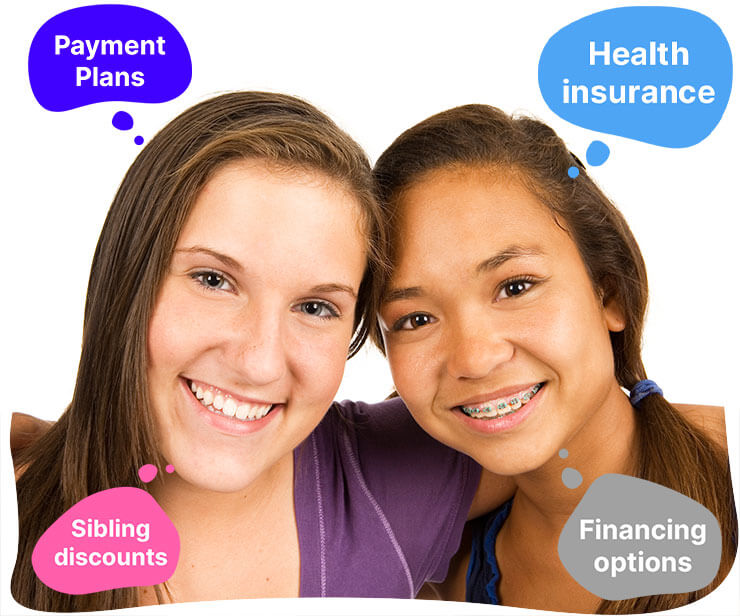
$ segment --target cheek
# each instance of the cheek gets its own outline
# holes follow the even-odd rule
[[[182,315],[187,315],[188,311],[173,298],[171,294],[167,294],[165,289],[156,305],[148,326],[148,353],[150,372],[158,372],[164,370],[187,354],[187,349],[192,343],[192,338],[200,329],[192,325],[191,319]]]
[[[319,330],[307,331],[298,325],[295,332],[285,340],[285,349],[290,365],[290,370],[301,392],[303,401],[318,404],[327,408],[336,394],[343,376],[351,335],[351,328],[338,328],[334,331],[325,331]]]
[[[546,310],[541,310],[522,331],[527,332],[527,348],[532,349],[535,355],[562,377],[569,376],[564,385],[570,386],[578,383],[582,388],[583,382],[613,375],[613,361],[609,333],[603,318],[603,313],[595,298],[585,294],[579,298],[570,296],[569,300],[556,301]]]
[[[162,367],[176,358],[178,354],[176,341],[181,338],[178,335],[179,328],[169,315],[164,311],[157,308],[154,313],[149,323],[148,336],[148,353],[150,372]]]
[[[176,281],[167,280],[161,290],[149,323],[148,334],[148,351],[150,366],[156,368],[166,366],[174,362],[190,360],[209,348],[222,344],[232,328],[232,322],[230,314],[215,303],[195,298]]]
[[[431,407],[431,401],[439,386],[435,376],[438,372],[434,359],[435,355],[427,353],[420,344],[406,344],[402,345],[386,344],[387,358],[389,362],[392,376],[396,390],[411,409],[412,407],[416,413]]]

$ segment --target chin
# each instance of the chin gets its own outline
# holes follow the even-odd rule
[[[228,494],[242,491],[248,488],[256,479],[255,475],[249,475],[232,473],[204,472],[203,470],[192,472],[186,471],[180,474],[182,480],[199,490]]]
[[[559,449],[553,445],[541,446],[534,448],[506,448],[500,447],[496,450],[496,444],[489,444],[484,451],[469,454],[484,468],[493,473],[508,476],[514,476],[528,473],[539,469],[555,458],[559,458],[558,453]]]
[[[526,463],[521,460],[508,461],[510,460],[503,461],[499,459],[491,459],[490,456],[483,456],[479,458],[475,457],[476,461],[485,469],[490,472],[498,475],[507,476],[515,476],[524,474],[538,469],[542,465],[535,463]]]

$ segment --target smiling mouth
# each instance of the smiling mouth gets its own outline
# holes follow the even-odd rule
[[[212,413],[246,422],[259,420],[267,416],[277,405],[265,403],[252,403],[238,400],[214,387],[188,380],[186,381],[195,398],[201,405]]]
[[[544,381],[513,395],[514,396],[487,401],[483,403],[470,406],[457,406],[462,412],[473,419],[489,420],[511,415],[530,402],[534,397],[544,386]]]

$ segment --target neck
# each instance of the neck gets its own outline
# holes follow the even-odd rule
[[[293,503],[293,453],[291,452],[261,474],[244,489],[227,493],[203,489],[175,476],[165,477],[151,492],[171,519],[180,536],[180,555],[176,571],[166,585],[174,602],[265,597],[294,597],[299,595],[299,545]],[[156,602],[152,588],[143,588],[138,601],[142,605]]]
[[[218,492],[194,485],[175,475],[165,477],[152,486],[151,493],[175,524],[181,535],[189,530],[201,531],[208,526],[224,521],[232,524],[239,519],[241,524],[258,523],[266,512],[277,506],[283,506],[287,495],[292,499],[293,489],[293,452],[291,451],[244,488],[234,492]]]
[[[609,473],[634,474],[636,465],[635,448],[636,430],[635,411],[624,394],[615,382],[602,405],[563,447],[569,453],[563,460],[557,452],[549,461],[539,468],[516,477],[518,506],[526,508],[529,514],[542,518],[543,523],[559,532],[593,481],[602,475]],[[575,469],[582,477],[582,482],[576,488],[568,488],[561,479],[565,468]]]

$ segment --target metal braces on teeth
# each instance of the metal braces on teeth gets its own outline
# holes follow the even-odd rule
[[[520,396],[515,396],[508,400],[499,400],[496,404],[496,411],[499,413],[490,416],[491,419],[508,415],[516,411],[529,401],[541,388],[543,384],[539,383]],[[460,407],[462,411],[469,416],[473,417],[480,416],[481,413],[489,413],[494,409],[490,404],[482,408],[471,408],[463,406]],[[500,411],[507,411],[508,408],[508,412],[503,413]]]

